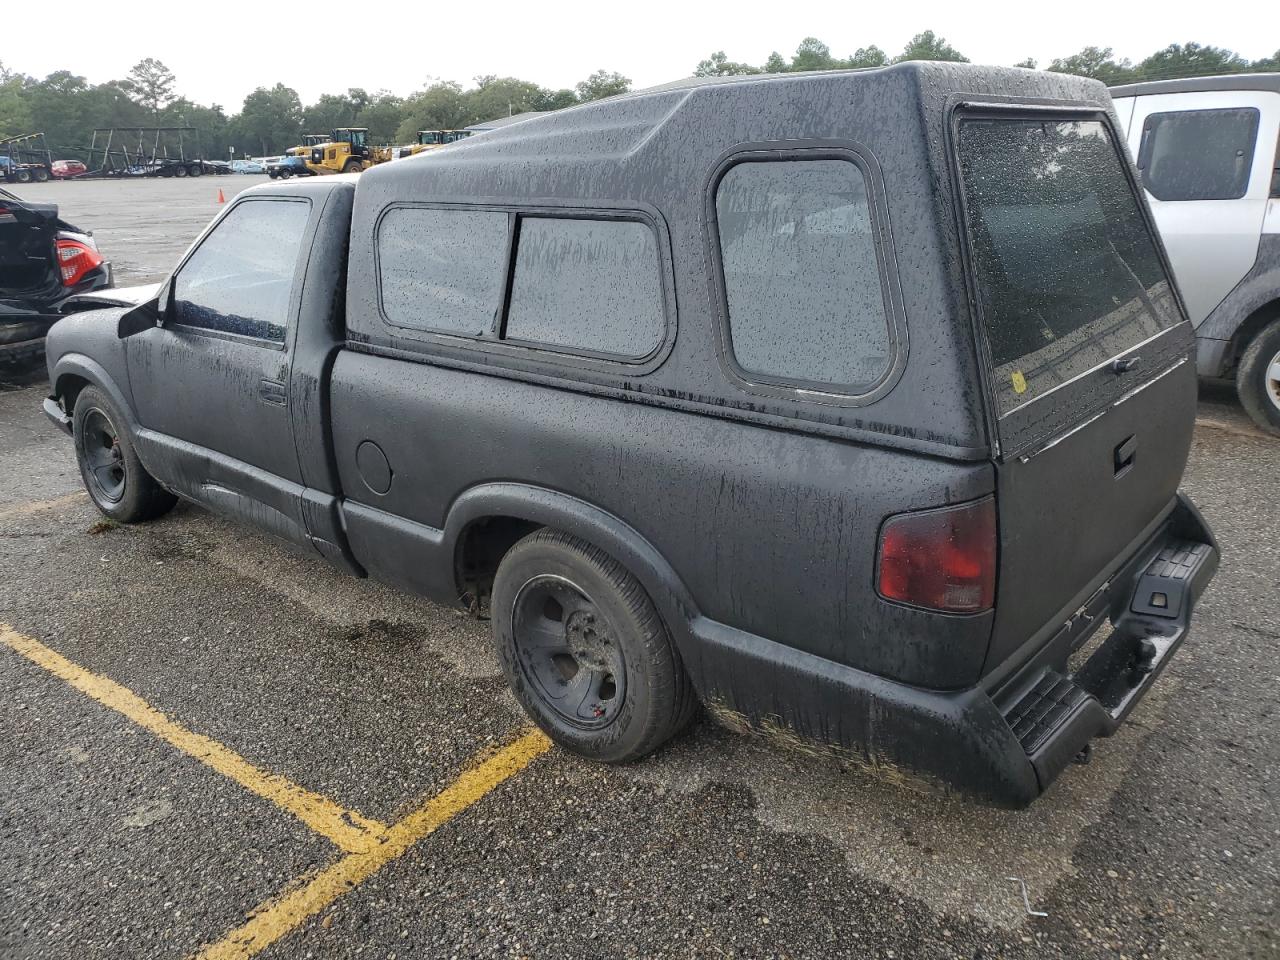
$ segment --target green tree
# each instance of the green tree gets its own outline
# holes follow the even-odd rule
[[[463,127],[474,121],[461,87],[458,83],[450,81],[437,81],[405,101],[403,118],[395,134],[396,142],[411,143],[415,141],[418,130],[451,129]]]
[[[1224,74],[1242,72],[1249,67],[1249,63],[1232,51],[1222,48],[1194,43],[1188,43],[1184,45],[1173,44],[1149,56],[1138,64],[1137,71],[1141,79],[1151,80]]]
[[[1280,49],[1279,49],[1269,57],[1254,61],[1250,64],[1249,70],[1253,72],[1273,72],[1280,71]]]
[[[748,64],[739,62],[729,61],[724,51],[717,51],[705,60],[699,62],[694,72],[694,76],[699,77],[741,75],[758,74],[761,70]]]
[[[32,132],[32,120],[26,94],[27,79],[8,70],[0,62],[0,137],[16,136]]]
[[[846,63],[849,68],[879,67],[884,66],[889,62],[886,53],[876,45],[858,48]]]
[[[535,100],[533,109],[537,110],[550,111],[561,109],[578,104],[577,94],[571,89],[552,90],[543,88]]]
[[[1088,77],[1099,80],[1109,85],[1126,82],[1134,79],[1135,70],[1129,59],[1116,60],[1110,47],[1101,48],[1093,46],[1087,46],[1078,53],[1065,58],[1052,60],[1047,69],[1050,71]]]
[[[264,155],[278,153],[299,142],[302,132],[303,109],[297,91],[277,82],[272,88],[259,87],[247,96],[236,122],[238,137],[251,153]]]
[[[1028,57],[1014,64],[1015,67],[1036,70],[1038,65],[1036,59]]]
[[[577,95],[580,102],[586,102],[625,93],[630,90],[631,80],[618,73],[601,69],[594,72],[586,80],[579,82],[576,86]]]
[[[830,49],[826,44],[814,37],[806,37],[798,46],[789,66],[789,70],[794,72],[803,71],[816,71],[833,69],[839,65],[835,58],[831,54]]]
[[[762,67],[762,72],[769,74],[787,72],[789,68],[787,63],[780,53],[773,51]]]
[[[369,140],[373,143],[389,143],[395,139],[406,110],[405,101],[386,90],[381,90],[368,98],[368,102],[357,114],[355,125],[367,127],[369,131]]]
[[[463,125],[510,116],[536,109],[542,90],[537,84],[511,77],[490,76],[476,77],[477,88],[465,93],[466,121]]]
[[[894,61],[901,62],[913,60],[963,62],[969,62],[967,58],[954,48],[943,38],[938,36],[931,30],[926,30],[914,36],[908,43],[901,54]]]
[[[133,66],[126,79],[119,84],[121,88],[129,92],[138,103],[148,110],[152,117],[158,118],[161,110],[176,99],[174,88],[176,81],[174,74],[159,60],[148,57]]]

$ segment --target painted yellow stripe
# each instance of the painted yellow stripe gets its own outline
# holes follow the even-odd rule
[[[386,825],[342,807],[325,797],[305,789],[278,775],[263,771],[217,741],[196,733],[171,720],[131,691],[107,678],[86,670],[35,640],[12,630],[7,624],[0,623],[0,642],[105,706],[119,713],[178,749],[295,816],[313,831],[323,836],[348,853],[371,849],[387,831]]]
[[[302,886],[260,906],[248,922],[196,955],[196,960],[247,960],[325,909],[344,893],[354,888],[449,820],[469,807],[549,749],[551,743],[540,731],[530,731],[508,746],[468,769],[450,786],[388,829],[379,845],[368,851],[350,854],[317,874]]]
[[[58,509],[87,499],[87,493],[79,491],[53,499],[28,502],[0,510],[0,521],[16,517],[33,515],[48,510]]]

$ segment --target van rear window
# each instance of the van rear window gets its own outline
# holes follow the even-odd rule
[[[1173,292],[1110,133],[1101,121],[1016,118],[965,118],[959,126],[958,150],[978,300],[995,377],[995,391],[1001,416],[1096,367],[1179,322],[1181,318]]]

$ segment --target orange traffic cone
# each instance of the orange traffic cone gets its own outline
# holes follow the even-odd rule
[[[222,188],[219,188],[217,198],[217,204],[225,204],[225,199]]]

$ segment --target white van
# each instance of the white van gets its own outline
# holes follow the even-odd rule
[[[1280,436],[1280,136],[1280,73],[1197,78],[1139,83],[1112,88],[1111,94],[1198,337],[1198,370],[1202,377],[1234,377],[1243,406],[1262,427]]]

